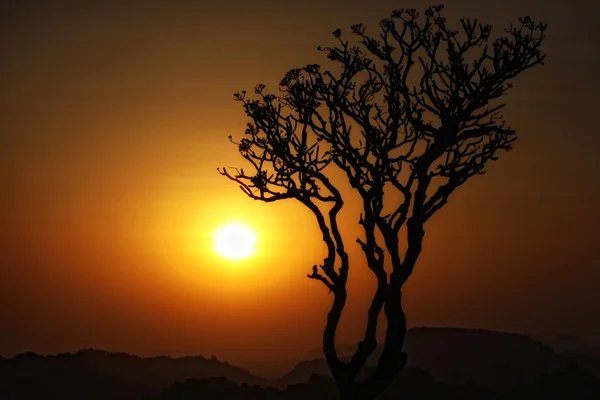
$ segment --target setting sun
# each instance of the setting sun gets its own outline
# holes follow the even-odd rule
[[[242,224],[235,223],[222,226],[215,232],[215,251],[220,255],[229,259],[242,259],[250,256],[255,252],[256,234],[248,227]]]

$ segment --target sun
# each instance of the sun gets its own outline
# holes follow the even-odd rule
[[[234,260],[239,260],[249,257],[254,254],[255,250],[256,236],[255,232],[245,225],[237,223],[232,223],[220,227],[215,233],[214,237],[215,251],[223,257]]]

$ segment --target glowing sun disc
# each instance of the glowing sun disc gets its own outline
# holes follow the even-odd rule
[[[226,258],[235,260],[245,258],[251,256],[255,251],[254,247],[256,240],[256,235],[251,229],[244,225],[240,224],[228,224],[218,229],[215,234],[215,251],[220,255]]]

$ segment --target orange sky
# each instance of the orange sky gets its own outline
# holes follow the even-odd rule
[[[26,351],[49,353],[92,347],[146,354],[211,353],[236,363],[300,354],[318,345],[330,299],[323,286],[305,277],[322,257],[323,247],[313,215],[293,201],[265,205],[246,198],[233,183],[217,174],[216,167],[240,165],[242,160],[226,136],[242,137],[246,118],[231,94],[260,82],[275,85],[289,68],[325,61],[315,46],[331,43],[330,31],[361,21],[372,27],[392,9],[421,3],[398,1],[220,1],[208,6],[192,1],[2,2],[0,13],[1,156],[0,229],[0,355]],[[599,321],[589,311],[600,302],[600,271],[597,259],[599,174],[597,99],[600,64],[597,2],[528,0],[495,2],[450,1],[447,17],[475,16],[500,28],[526,13],[549,24],[547,65],[522,75],[507,99],[506,117],[520,135],[514,150],[489,167],[489,173],[464,185],[428,225],[423,255],[405,290],[404,302],[410,325],[444,325],[526,332],[600,333]],[[354,262],[350,280],[350,301],[339,336],[341,341],[354,340],[361,331],[373,282],[358,254],[356,205],[350,200],[344,224]],[[230,221],[246,222],[260,234],[259,253],[250,260],[233,264],[215,256],[209,241],[215,227]]]

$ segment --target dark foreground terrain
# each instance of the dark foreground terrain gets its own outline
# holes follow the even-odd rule
[[[413,367],[408,367],[381,398],[382,400],[403,399],[462,399],[512,400],[549,399],[600,399],[600,381],[580,368],[572,367],[563,372],[542,376],[525,385],[520,385],[507,391],[495,391],[476,384],[453,385],[436,381],[431,374]],[[146,400],[169,400],[216,399],[244,400],[248,399],[275,400],[326,400],[338,398],[334,382],[331,378],[313,374],[307,382],[288,386],[284,391],[272,388],[250,387],[244,384],[239,386],[225,378],[214,378],[203,380],[191,380],[173,385],[156,396],[148,396]]]
[[[193,357],[174,358],[166,357],[142,358],[122,353],[112,353],[95,350],[86,350],[73,354],[63,354],[52,356],[41,356],[31,353],[21,354],[9,359],[0,357],[0,399],[98,399],[179,400],[188,399],[219,400],[254,399],[258,400],[337,399],[336,389],[323,359],[303,360],[289,371],[282,371],[280,379],[269,381],[215,358]],[[572,399],[600,399],[600,359],[591,355],[576,353],[558,353],[528,336],[484,331],[443,328],[414,328],[407,334],[406,349],[409,355],[409,365],[385,394],[382,399]],[[307,358],[320,355],[316,352],[307,354]]]

